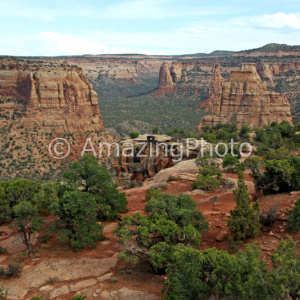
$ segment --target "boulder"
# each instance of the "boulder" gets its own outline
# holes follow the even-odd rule
[[[215,241],[222,242],[226,237],[227,239],[228,235],[227,231],[220,231],[216,236],[215,238],[217,240]]]

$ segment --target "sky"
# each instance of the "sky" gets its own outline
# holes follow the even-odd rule
[[[181,1],[173,0],[64,0],[0,0],[0,55],[33,56],[51,56],[68,55],[136,53],[155,55],[174,55],[200,53],[209,53],[215,50],[229,50],[236,51],[256,48],[269,43],[276,43],[294,45],[300,45],[300,0],[260,0],[225,0],[214,1],[190,0]]]

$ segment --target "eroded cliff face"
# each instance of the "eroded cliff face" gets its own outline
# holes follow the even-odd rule
[[[180,62],[172,62],[171,68],[166,62],[161,65],[159,76],[159,83],[158,88],[161,89],[173,87],[180,88],[192,88],[197,89],[204,88],[208,89],[208,84],[210,80],[211,74],[211,63],[200,61],[184,61]]]
[[[283,73],[291,71],[295,71],[300,70],[300,62],[296,61],[291,62],[287,63],[272,63],[268,64],[263,61],[261,61],[256,64],[256,68],[259,75],[262,80],[262,81],[266,82],[269,86],[274,87],[275,87],[275,85],[273,79],[274,76],[280,73]]]
[[[163,63],[160,69],[159,75],[159,79],[158,88],[161,89],[168,89],[173,88],[174,85],[169,67],[170,66],[166,63]]]
[[[46,130],[48,129],[63,132],[71,132],[104,131],[103,123],[98,105],[97,94],[83,73],[81,68],[62,66],[45,66],[38,68],[31,65],[16,64],[0,70],[0,95],[1,101],[0,108],[7,116],[2,119],[2,123],[6,124],[10,122],[13,111],[18,111],[19,121],[22,125],[27,127],[36,126],[42,127]]]
[[[216,63],[213,68],[212,73],[211,79],[209,85],[209,95],[208,93],[209,98],[213,97],[214,98],[217,96],[218,92],[222,87],[224,82],[224,80],[220,72],[220,64]]]
[[[218,90],[218,94],[211,104],[211,114],[204,117],[201,121],[198,127],[198,131],[205,125],[214,126],[219,123],[231,123],[235,122],[239,128],[243,125],[247,125],[252,128],[261,127],[268,125],[275,121],[280,123],[281,121],[285,120],[292,124],[292,119],[289,102],[284,95],[277,93],[268,91],[267,84],[262,81],[256,70],[255,65],[251,64],[252,65],[243,65],[240,71],[231,71],[229,80],[223,84],[222,88]]]

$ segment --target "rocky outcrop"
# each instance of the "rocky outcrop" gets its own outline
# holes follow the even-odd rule
[[[135,139],[122,140],[119,151],[118,147],[113,154],[113,166],[119,183],[126,184],[133,180],[142,181],[153,176],[162,169],[169,167],[173,165],[172,158],[168,150],[165,156],[165,147],[162,145],[161,147],[157,147],[157,143],[164,143],[169,144],[172,138],[168,136],[158,136],[142,135]],[[127,151],[126,149],[131,149]]]
[[[253,128],[269,125],[273,122],[280,122],[285,120],[292,124],[292,119],[289,102],[284,95],[277,93],[268,91],[267,86],[260,78],[257,73],[254,65],[243,65],[241,71],[232,71],[229,80],[223,84],[222,88],[212,104],[211,114],[204,117],[201,121],[198,127],[198,131],[204,125],[214,126],[219,123],[231,123],[235,122],[239,128],[243,125],[247,125]]]
[[[159,79],[158,88],[160,89],[164,89],[173,88],[174,85],[173,82],[169,67],[167,63],[163,63],[160,69],[159,75]]]
[[[224,80],[220,72],[220,64],[216,63],[213,67],[211,81],[210,79],[209,88],[209,92],[208,97],[211,98],[215,98],[217,95],[220,89],[222,88]]]
[[[258,63],[257,62],[257,66],[256,64],[257,71],[262,81],[267,83],[267,85],[274,87],[273,76],[277,71],[277,67],[275,70],[267,64],[262,61]]]
[[[180,62],[173,62],[170,70],[173,82],[176,84],[177,82],[181,80],[182,74],[183,64]]]
[[[18,121],[24,126],[40,126],[52,130],[63,132],[84,132],[89,130],[98,131],[103,131],[104,129],[98,105],[97,93],[93,90],[93,86],[89,83],[81,68],[74,67],[58,66],[48,67],[44,66],[40,68],[25,68],[21,69],[13,68],[0,70],[0,94],[1,102],[0,107],[5,110],[14,110],[18,109],[20,118]],[[5,118],[6,123],[10,121],[10,118]],[[8,103],[12,107],[7,107]]]
[[[209,146],[205,141],[184,140],[179,143],[176,140],[169,136],[163,135],[149,135],[142,135],[135,139],[129,139],[121,141],[120,148],[116,148],[113,153],[113,167],[116,173],[116,177],[119,183],[123,184],[129,188],[133,179],[139,182],[152,177],[161,170],[171,167],[184,159],[191,159],[197,157],[202,148],[204,153],[206,152]]]
[[[277,75],[277,74],[291,71],[295,71],[300,70],[300,62],[298,61],[286,63],[274,63],[266,64],[265,62],[261,61],[256,64],[257,71],[262,81],[266,82],[269,86],[274,87],[275,85],[273,80],[273,76]]]
[[[255,78],[257,82],[261,81],[260,75],[259,77],[256,67],[256,65],[254,64],[242,64],[241,71],[248,71],[252,73],[252,77],[254,77]]]
[[[211,78],[209,74],[211,74],[211,62],[206,62],[199,60],[193,61],[187,61],[173,62],[170,69],[166,62],[161,65],[159,76],[159,82],[158,89],[174,88],[185,90],[195,90],[197,95],[197,90],[202,89],[208,91],[208,85]]]

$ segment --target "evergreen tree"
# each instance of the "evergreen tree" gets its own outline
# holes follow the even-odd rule
[[[258,236],[260,229],[259,216],[260,210],[258,200],[254,206],[251,203],[251,196],[247,192],[248,189],[245,183],[243,172],[239,172],[238,187],[234,192],[234,199],[238,205],[230,212],[231,216],[229,220],[227,225],[234,237],[234,239],[239,241]]]
[[[43,221],[41,217],[38,212],[38,208],[31,203],[27,201],[23,201],[13,207],[14,215],[15,215],[15,219],[13,224],[19,234],[20,238],[27,248],[28,254],[29,256],[32,250],[31,239],[32,235],[38,231],[42,229]]]
[[[270,277],[270,289],[275,299],[299,299],[300,295],[300,258],[296,249],[296,245],[291,236],[289,235],[287,240],[282,240],[277,249],[275,254],[271,256],[273,267],[272,273]]]
[[[111,175],[108,171],[105,165],[99,165],[97,158],[90,154],[89,155],[85,155],[78,161],[73,162],[69,167],[69,170],[64,173],[62,178],[64,183],[61,190],[61,197],[65,191],[70,191],[79,190],[83,193],[86,193],[93,196],[97,204],[98,220],[117,219],[119,211],[126,212],[127,200],[124,193],[120,193],[117,188],[118,184],[113,182],[113,179]]]
[[[287,221],[288,223],[288,229],[292,231],[300,229],[300,197],[295,204],[294,208],[293,209],[289,209],[287,210],[287,214],[289,217]]]
[[[102,226],[97,223],[97,205],[95,198],[92,194],[84,193],[77,191],[73,191],[71,192],[65,192],[63,196],[59,200],[54,202],[51,206],[51,209],[54,214],[59,217],[59,220],[53,224],[52,229],[56,231],[60,240],[64,243],[70,242],[71,246],[75,248],[77,251],[87,247],[96,248],[96,242],[103,239],[102,230],[103,230]]]

